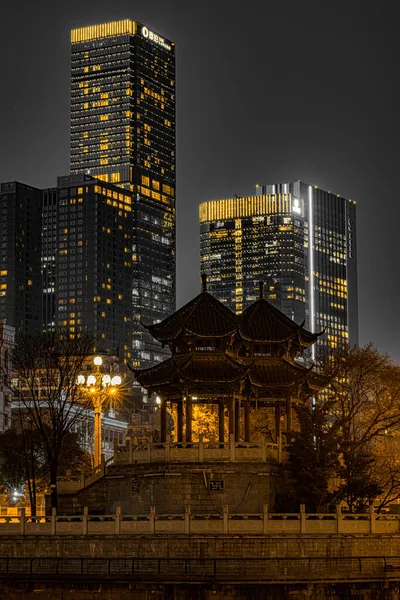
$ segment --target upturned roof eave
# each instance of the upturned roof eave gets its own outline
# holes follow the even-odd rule
[[[250,337],[241,331],[240,326],[239,328],[239,333],[242,338],[243,339],[249,342],[256,343],[265,343],[282,344],[290,341],[293,340],[295,336],[291,335],[287,337],[278,339],[276,338],[272,339],[260,338]]]

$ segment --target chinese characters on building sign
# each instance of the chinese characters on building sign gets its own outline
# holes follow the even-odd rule
[[[171,50],[171,46],[165,42],[164,38],[163,38],[157,34],[156,34],[150,30],[145,26],[143,26],[141,32],[143,37],[152,41],[169,51]]]
[[[347,238],[348,246],[348,256],[349,258],[353,258],[353,248],[352,229],[352,219],[349,217],[347,221],[347,228],[348,234]]]

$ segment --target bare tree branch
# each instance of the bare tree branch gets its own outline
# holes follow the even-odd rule
[[[12,352],[12,372],[2,364],[0,374],[4,386],[11,391],[18,408],[24,416],[32,421],[33,426],[40,434],[45,451],[52,493],[52,505],[57,506],[56,482],[60,459],[67,434],[73,430],[80,419],[87,418],[87,410],[90,404],[88,397],[83,395],[76,383],[78,375],[82,372],[86,358],[91,354],[96,338],[87,334],[71,339],[65,331],[57,330],[53,332],[39,334],[35,336],[20,335]]]

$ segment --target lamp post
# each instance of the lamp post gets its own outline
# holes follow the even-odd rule
[[[87,376],[79,375],[77,379],[77,384],[81,386],[85,386],[90,395],[93,404],[94,412],[94,469],[101,463],[102,449],[102,407],[108,395],[112,395],[116,393],[117,389],[121,384],[121,378],[118,374],[112,377],[110,374],[101,374],[100,368],[103,362],[102,356],[94,356],[93,363],[96,368],[95,372]]]

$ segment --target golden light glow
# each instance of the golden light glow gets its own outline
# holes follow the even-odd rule
[[[292,213],[292,194],[268,194],[264,195],[260,195],[219,200],[201,203],[199,209],[200,223],[211,222],[218,220],[233,219],[246,217],[261,216],[279,213]]]
[[[81,42],[118,35],[128,34],[135,35],[137,30],[137,23],[128,19],[124,20],[89,26],[72,30],[71,33],[71,42],[75,43]]]

